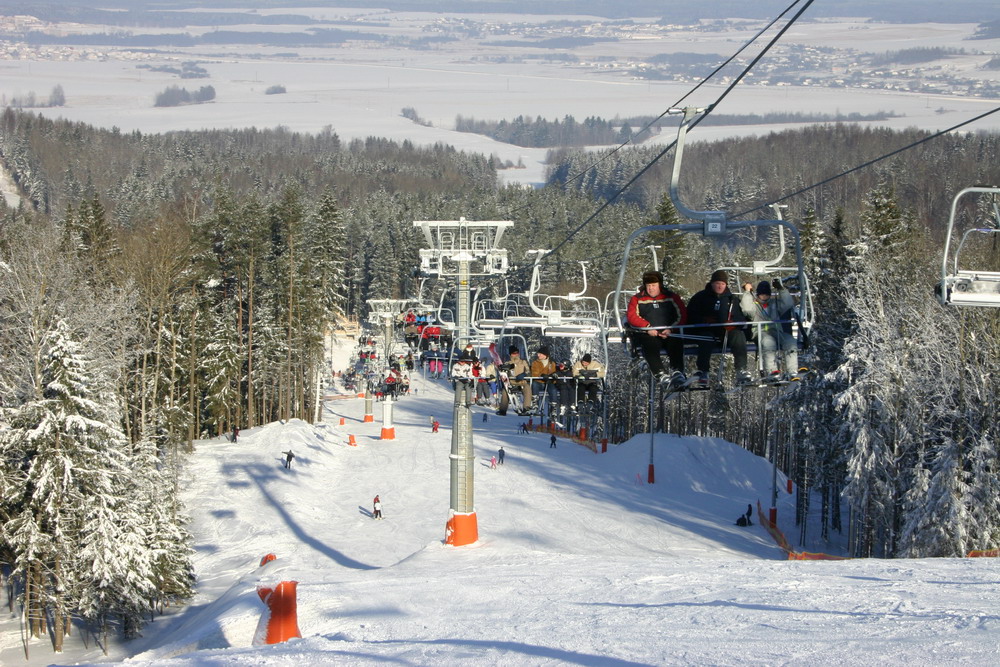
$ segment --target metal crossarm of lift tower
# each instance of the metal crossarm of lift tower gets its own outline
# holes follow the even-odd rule
[[[421,269],[424,273],[442,276],[458,274],[458,267],[446,267],[445,259],[455,263],[468,262],[479,259],[483,260],[483,270],[479,272],[470,272],[470,275],[489,275],[505,273],[508,269],[508,261],[507,250],[499,247],[504,232],[513,225],[513,221],[471,221],[461,218],[456,221],[414,221],[413,225],[422,229],[428,248],[420,250]]]
[[[377,321],[387,317],[392,317],[402,313],[409,308],[413,307],[415,303],[413,300],[393,299],[375,299],[367,301],[370,308],[370,320]]]

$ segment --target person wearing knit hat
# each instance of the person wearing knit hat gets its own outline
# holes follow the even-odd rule
[[[602,364],[594,361],[591,354],[587,353],[572,367],[572,374],[577,382],[577,403],[589,401],[591,410],[596,407],[598,400],[598,392],[602,380],[605,376],[605,370]]]
[[[730,290],[728,285],[729,275],[727,271],[720,269],[713,272],[705,288],[692,296],[687,305],[689,323],[696,325],[705,325],[694,330],[693,334],[704,337],[698,341],[697,367],[698,371],[697,383],[702,386],[707,386],[713,348],[718,344],[733,354],[738,383],[747,383],[752,381],[752,377],[747,369],[747,360],[746,337],[744,332],[745,322],[739,299]]]
[[[530,368],[526,360],[521,358],[517,345],[511,345],[508,350],[509,360],[506,364],[502,364],[497,370],[503,371],[508,381],[499,383],[499,406],[496,414],[504,416],[511,401],[511,392],[520,393],[522,401],[520,408],[515,402],[518,413],[522,414],[531,406],[532,396],[530,382],[527,378],[530,374]]]
[[[683,343],[674,327],[686,324],[686,307],[681,297],[665,287],[662,274],[658,271],[646,271],[642,277],[642,285],[637,293],[632,296],[626,309],[626,320],[635,331],[631,339],[640,350],[651,373],[660,381],[679,388],[686,380],[684,374]],[[665,370],[660,355],[665,348],[673,372],[669,375]]]
[[[797,350],[797,342],[792,332],[792,321],[794,317],[794,300],[779,280],[775,280],[774,286],[778,294],[772,297],[772,285],[766,281],[762,281],[758,284],[755,299],[749,282],[744,284],[740,302],[742,311],[750,321],[756,323],[752,326],[751,335],[756,336],[760,348],[765,381],[775,381],[783,379],[776,363],[777,350],[782,351],[785,379],[792,381],[800,380]]]
[[[546,394],[550,406],[556,405],[557,393],[554,378],[557,368],[550,358],[550,352],[546,346],[538,347],[536,359],[531,363],[531,391],[537,402],[540,390]]]

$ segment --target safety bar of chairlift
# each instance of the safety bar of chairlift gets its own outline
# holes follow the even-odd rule
[[[765,322],[759,321],[739,321],[720,323],[708,323],[651,327],[637,327],[629,326],[627,330],[636,331],[656,331],[668,329],[680,331],[677,337],[687,341],[695,341],[718,340],[717,336],[701,335],[690,333],[685,333],[686,330],[727,327],[740,328],[748,326],[759,331],[768,326],[777,326],[787,324],[795,325],[799,323],[795,320],[770,320]],[[809,333],[803,330],[807,327],[802,327],[798,330],[803,333]]]
[[[574,325],[562,324],[554,326],[542,328],[542,335],[555,338],[564,337],[569,337],[598,336],[601,332],[601,328],[595,325]]]

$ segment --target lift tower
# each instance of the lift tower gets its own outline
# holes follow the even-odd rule
[[[414,221],[413,226],[422,229],[428,248],[420,250],[421,268],[423,273],[457,278],[456,351],[464,348],[471,334],[470,277],[505,273],[508,267],[507,250],[498,248],[504,232],[513,225],[513,221],[469,221],[461,217],[458,221]],[[456,383],[450,461],[450,513],[446,528],[446,543],[455,546],[471,544],[478,540],[478,527],[474,504],[474,461],[471,410],[462,387]],[[474,261],[481,261],[482,267],[474,273],[471,266]]]

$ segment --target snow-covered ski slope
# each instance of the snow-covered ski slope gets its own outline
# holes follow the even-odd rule
[[[768,463],[736,446],[716,440],[658,435],[655,447],[656,485],[644,484],[649,457],[648,435],[598,454],[562,439],[554,450],[545,434],[516,435],[519,417],[475,416],[477,544],[459,549],[442,544],[449,503],[449,457],[452,395],[445,383],[417,380],[418,393],[395,404],[395,441],[380,441],[381,404],[375,404],[376,422],[364,424],[362,399],[328,401],[324,424],[273,424],[245,431],[235,445],[221,438],[200,443],[188,463],[185,497],[194,522],[199,593],[187,609],[147,626],[143,638],[125,646],[134,665],[842,665],[1000,664],[1000,578],[994,559],[891,561],[789,562],[759,525],[741,529],[733,523],[749,502],[768,504],[772,473]],[[283,580],[298,581],[298,624],[304,638],[273,646],[249,646],[263,608],[254,587]],[[778,519],[793,542],[791,495],[782,494]],[[385,521],[370,519],[374,495],[381,496]],[[504,445],[506,465],[491,471],[488,461]],[[283,469],[281,451],[296,453],[291,470]],[[430,434],[430,416],[442,421],[441,433]],[[278,558],[262,568],[258,564],[267,552]],[[33,657],[48,651],[36,644]]]

